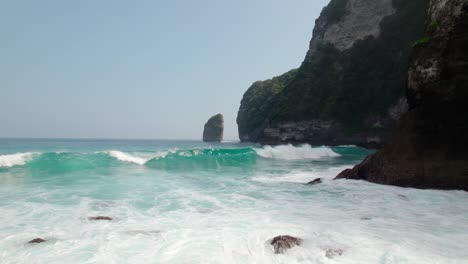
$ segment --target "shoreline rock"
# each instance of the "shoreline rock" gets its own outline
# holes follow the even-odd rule
[[[335,179],[360,179],[381,184],[428,189],[454,189],[468,191],[468,116],[466,108],[468,95],[468,12],[468,0],[431,0],[429,11],[430,20],[427,27],[426,37],[416,42],[413,51],[409,68],[409,75],[407,85],[407,97],[409,105],[409,110],[400,120],[390,142],[383,147],[380,151],[368,157],[361,163],[340,173]]]

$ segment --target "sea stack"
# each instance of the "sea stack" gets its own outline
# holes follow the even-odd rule
[[[219,113],[213,116],[208,120],[204,126],[203,139],[204,142],[221,142],[223,138],[224,123],[224,119],[223,115]]]

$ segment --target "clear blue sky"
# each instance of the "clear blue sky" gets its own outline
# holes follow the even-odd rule
[[[299,66],[305,56],[315,20],[328,0],[239,0],[231,1],[209,0],[144,0],[140,1],[102,0],[65,1],[61,0],[0,0],[0,137],[123,138],[200,139],[204,124],[211,115],[220,112],[225,115],[225,139],[237,139],[237,126],[235,120],[243,93],[256,80],[267,79]]]

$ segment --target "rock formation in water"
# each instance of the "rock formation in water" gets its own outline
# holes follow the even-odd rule
[[[405,94],[409,56],[412,44],[423,36],[427,12],[428,0],[332,0],[316,21],[309,50],[300,68],[266,81],[255,82],[244,94],[238,114],[237,120],[240,140],[269,144],[302,143],[334,145],[351,144],[369,147],[379,147],[388,137],[396,121],[407,109]]]
[[[295,246],[301,245],[302,243],[302,239],[294,237],[287,235],[283,235],[285,236],[278,236],[272,239],[270,242],[274,249],[274,253],[277,254],[282,254],[287,250]]]
[[[103,221],[101,220],[110,221],[114,220],[110,217],[106,216],[98,216],[96,217],[89,217],[88,220],[95,221]]]
[[[445,189],[462,189],[468,191],[468,114],[466,109],[468,97],[468,0],[430,0],[429,19],[426,36],[415,43],[410,63],[407,87],[407,96],[410,110],[403,115],[391,140],[382,150],[368,157],[360,164],[351,169],[343,171],[337,178],[362,179],[377,183],[409,187]]]
[[[28,242],[30,244],[35,244],[47,242],[47,240],[40,238],[36,238]]]
[[[204,126],[203,139],[203,141],[208,142],[221,142],[223,138],[224,124],[224,118],[222,114],[216,114],[210,118]]]
[[[310,183],[305,184],[308,185],[315,185],[320,184],[322,183],[322,179],[320,178],[318,178],[314,180],[309,182]]]

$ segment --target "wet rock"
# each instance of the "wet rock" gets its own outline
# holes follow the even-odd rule
[[[316,185],[322,183],[322,179],[320,178],[318,178],[306,184],[307,185]]]
[[[89,217],[88,220],[97,221],[102,220],[110,221],[114,220],[110,217],[106,216],[98,216],[96,217]]]
[[[47,242],[47,240],[40,238],[36,238],[28,242],[30,244],[35,244]]]
[[[370,156],[362,163],[349,170],[342,172],[337,178],[360,179],[376,183],[407,187],[427,189],[454,189],[468,191],[468,117],[466,109],[468,98],[468,48],[468,2],[464,0],[431,0],[429,4],[426,37],[415,42],[409,63],[407,87],[406,91],[408,106],[408,111],[401,116],[390,140],[381,150]]]
[[[273,246],[275,255],[276,254],[282,254],[287,250],[295,246],[301,245],[302,243],[302,239],[293,237],[288,235],[284,235],[282,236],[278,236],[272,239],[270,243]]]
[[[330,259],[332,259],[337,256],[341,256],[343,254],[343,250],[342,249],[334,248],[326,248],[325,251],[325,256]]]

